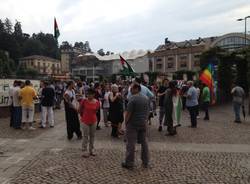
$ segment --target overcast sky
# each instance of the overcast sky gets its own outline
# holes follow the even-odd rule
[[[71,43],[89,40],[91,48],[95,51],[101,48],[115,52],[128,51],[134,49],[154,49],[160,44],[164,42],[164,38],[167,37],[172,41],[181,41],[193,38],[222,35],[231,32],[244,32],[244,23],[235,20],[250,15],[250,0],[0,0],[0,19],[7,17],[14,21],[16,19],[22,23],[23,31],[30,34],[40,32],[53,33],[53,18],[56,16],[60,32],[59,43],[66,40]],[[250,18],[249,20],[249,29],[250,32]]]

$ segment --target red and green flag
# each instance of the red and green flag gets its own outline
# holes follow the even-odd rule
[[[213,69],[212,64],[209,64],[203,71],[200,75],[200,78],[199,78],[202,83],[206,84],[210,90],[211,98],[211,103],[214,104],[216,100],[215,99],[214,84],[213,75],[212,77],[213,73]]]
[[[55,17],[54,20],[54,38],[57,40],[60,35],[60,33],[56,19]]]
[[[123,68],[122,73],[126,75],[135,75],[135,71],[134,70],[125,59],[121,56],[120,57],[120,61]]]

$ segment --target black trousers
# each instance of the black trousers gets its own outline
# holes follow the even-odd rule
[[[118,137],[118,125],[113,125],[112,123],[112,127],[111,136],[114,137]]]
[[[203,104],[203,108],[205,112],[205,117],[203,118],[209,120],[209,102],[204,102]]]
[[[14,121],[14,106],[12,105],[9,106],[10,114],[10,127],[13,127]]]
[[[97,127],[99,127],[99,125],[101,118],[101,113],[100,109],[96,112],[97,120]]]
[[[193,106],[191,107],[186,107],[188,108],[191,119],[191,126],[193,127],[197,127],[197,110],[198,106]]]

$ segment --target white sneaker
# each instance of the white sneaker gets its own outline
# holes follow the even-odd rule
[[[35,128],[31,126],[30,128],[29,126],[29,130],[36,130],[36,128]]]

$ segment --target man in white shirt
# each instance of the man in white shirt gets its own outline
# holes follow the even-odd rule
[[[16,81],[15,87],[14,87],[12,92],[13,96],[12,95],[13,107],[13,122],[12,127],[16,129],[21,129],[22,113],[21,102],[19,96],[20,91],[21,81]]]
[[[13,125],[14,114],[13,110],[14,112],[13,103],[13,90],[16,85],[17,81],[15,80],[12,87],[10,87],[9,92],[9,99],[8,103],[10,111],[10,127],[14,126]]]

